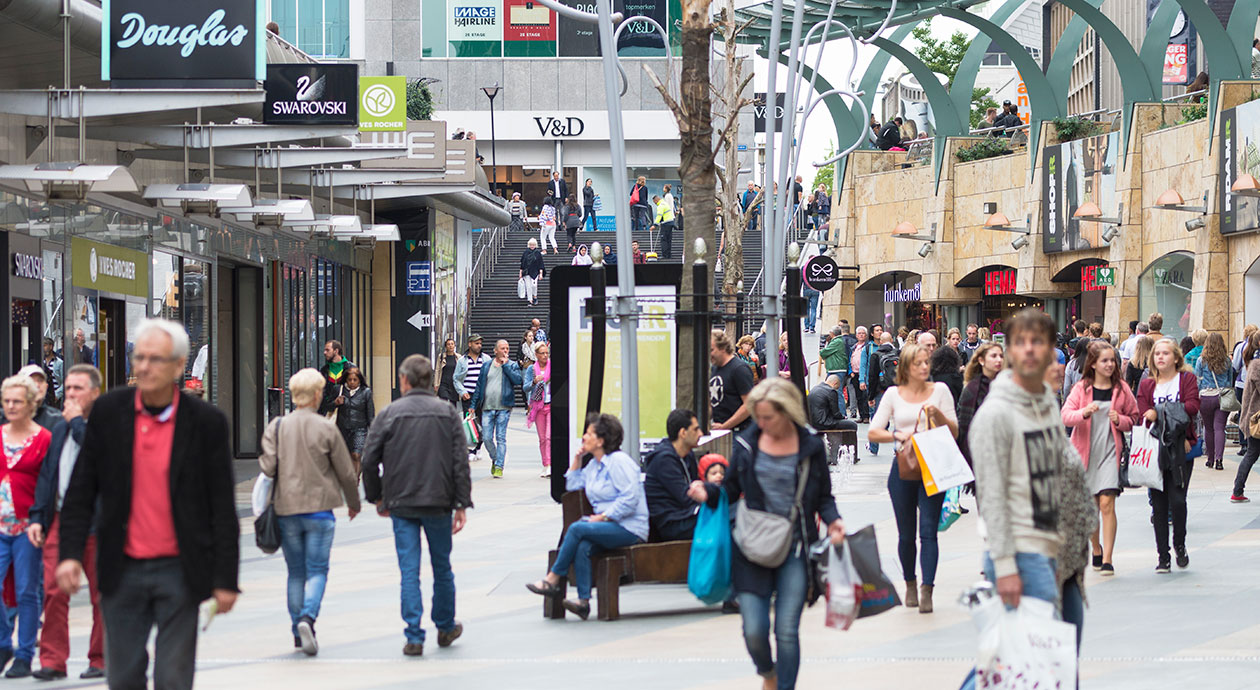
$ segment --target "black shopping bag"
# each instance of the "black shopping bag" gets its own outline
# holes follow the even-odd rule
[[[861,579],[862,589],[859,618],[875,615],[900,606],[902,602],[893,584],[885,575],[881,567],[874,526],[869,525],[856,532],[846,535],[845,542],[849,546],[852,562]]]

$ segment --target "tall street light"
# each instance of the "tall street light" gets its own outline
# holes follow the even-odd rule
[[[493,86],[482,87],[483,92],[487,95],[490,103],[491,147],[492,145],[492,192],[497,186],[497,157],[495,149],[495,135],[494,100],[499,93],[501,88],[497,81]]]

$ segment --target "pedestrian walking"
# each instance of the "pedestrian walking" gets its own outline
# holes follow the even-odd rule
[[[956,406],[964,384],[963,377],[963,366],[962,359],[956,347],[948,345],[938,348],[932,353],[930,363],[930,376],[932,381],[945,383]]]
[[[847,382],[850,406],[860,422],[864,424],[869,422],[870,414],[868,394],[869,388],[869,365],[877,346],[868,337],[868,332],[866,326],[858,326],[853,340],[844,339],[849,350],[849,362]]]
[[[287,570],[287,606],[294,646],[310,657],[319,653],[315,627],[328,579],[330,553],[335,531],[334,509],[345,504],[351,520],[360,512],[358,473],[344,439],[343,420],[362,411],[348,402],[342,409],[335,424],[316,413],[322,382],[319,371],[304,368],[289,378],[289,391],[295,407],[293,412],[273,419],[264,431],[259,461],[261,472],[274,480],[273,506]],[[362,396],[365,389],[361,384],[350,399]],[[350,375],[357,378],[357,368]]]
[[[31,675],[40,680],[54,680],[67,678],[67,661],[70,651],[69,628],[69,596],[58,588],[55,575],[60,541],[59,515],[82,445],[88,416],[101,391],[101,373],[92,365],[78,364],[70,367],[64,378],[64,422],[53,430],[47,455],[42,463],[29,516],[28,537],[34,546],[42,549],[44,608],[39,642],[40,668]],[[92,607],[92,622],[88,652],[89,667],[79,675],[81,679],[105,678],[104,634],[96,569],[96,537],[90,533],[85,544],[84,560]]]
[[[47,399],[49,387],[47,373],[39,364],[28,364],[20,369],[17,375],[29,377],[36,384],[38,398],[35,411],[32,418],[37,425],[51,432],[62,420],[62,416],[59,410],[48,403]]]
[[[546,478],[551,476],[551,361],[549,356],[550,346],[546,342],[537,344],[534,350],[535,360],[525,370],[523,376],[523,391],[527,406],[526,427],[535,426],[537,431],[542,467],[541,477]]]
[[[746,190],[740,195],[740,207],[747,224],[747,231],[757,231],[757,209],[760,205],[759,201],[754,207],[754,202],[758,200],[760,191],[753,181],[748,181]]]
[[[586,244],[580,244],[577,251],[570,265],[579,266],[589,266],[593,264],[593,259]]]
[[[111,688],[147,688],[147,641],[156,624],[159,643],[155,648],[154,684],[164,690],[187,690],[193,686],[199,602],[212,598],[211,606],[220,616],[231,611],[238,595],[239,537],[229,426],[225,415],[212,405],[177,388],[185,373],[189,348],[188,334],[178,323],[152,318],[139,324],[131,360],[136,388],[121,388],[102,395],[91,408],[80,453],[61,511],[60,560],[55,576],[61,591],[72,594],[80,588],[87,540],[93,524],[97,530],[97,567],[106,634],[106,673]]]
[[[881,332],[878,346],[870,356],[870,366],[868,370],[868,395],[870,402],[868,409],[877,410],[882,401],[885,391],[892,387],[896,379],[896,372],[899,362],[899,353],[893,333],[885,331]],[[869,454],[876,457],[879,452],[879,444],[868,441],[866,447]]]
[[[535,348],[539,343],[536,342],[536,331],[531,328],[524,331],[519,348],[519,356],[517,360],[518,364],[523,371],[534,364],[536,360]]]
[[[743,497],[745,507],[786,517],[792,525],[786,559],[774,567],[749,561],[736,539],[732,555],[732,584],[741,613],[746,648],[766,689],[790,690],[795,687],[800,663],[799,631],[801,614],[808,596],[809,584],[808,553],[819,536],[814,525],[826,525],[826,535],[834,546],[844,542],[844,526],[834,498],[823,443],[810,432],[800,391],[788,381],[772,378],[759,383],[748,396],[756,423],[737,437],[730,460],[730,468],[721,486],[700,482],[693,483],[689,495],[695,500],[716,508],[722,490],[731,503]],[[772,600],[777,659],[771,653],[770,641]]]
[[[996,343],[985,343],[976,349],[964,372],[964,387],[958,401],[957,413],[959,429],[958,440],[959,449],[970,466],[975,468],[968,437],[975,414],[989,394],[992,382],[1003,368],[1004,360],[1004,351],[1001,345]],[[974,494],[974,483],[969,487]]]
[[[344,356],[344,348],[339,340],[330,340],[325,343],[323,352],[325,359],[325,364],[321,367],[320,372],[325,378],[325,386],[318,411],[321,415],[332,416],[344,402],[344,398],[340,395],[340,391],[345,381],[345,370],[356,365]]]
[[[539,242],[542,255],[546,255],[548,239],[550,240],[554,252],[558,253],[558,246],[556,242],[556,230],[559,219],[559,213],[557,207],[559,200],[548,196],[544,201],[539,216]]]
[[[1247,324],[1243,330],[1243,338],[1233,346],[1231,363],[1236,372],[1236,378],[1234,384],[1235,392],[1237,400],[1242,401],[1247,368],[1243,362],[1243,352],[1252,334],[1260,330],[1255,324]],[[1239,416],[1239,456],[1245,456],[1249,440],[1247,434],[1241,430],[1245,428],[1242,422],[1245,417]]]
[[[491,357],[482,351],[483,341],[481,334],[474,333],[469,336],[466,354],[459,358],[454,376],[454,382],[461,401],[462,409],[465,416],[471,414],[476,423],[480,423],[480,413],[472,404],[472,394],[476,390],[484,365],[490,362]],[[484,438],[480,437],[473,448],[469,450],[469,461],[477,460],[477,453],[481,450]]]
[[[37,481],[51,441],[51,432],[35,422],[34,414],[42,405],[44,399],[36,382],[25,373],[4,379],[0,387],[0,397],[6,422],[1,427],[5,463],[0,479],[0,574],[12,570],[17,600],[16,630],[18,634],[17,648],[13,647],[14,620],[6,614],[0,618],[0,669],[13,660],[12,666],[5,673],[6,678],[29,677],[39,628],[41,559],[39,550],[26,534],[29,523],[29,511],[34,502]]]
[[[836,326],[831,329],[829,337],[819,351],[819,360],[821,372],[827,375],[835,374],[841,378],[842,384],[841,390],[844,390],[850,369],[850,354],[852,349],[843,336],[843,330],[841,326]]]
[[[848,430],[856,432],[858,424],[846,418],[840,400],[841,378],[835,374],[831,374],[809,391],[807,402],[811,425],[823,436],[827,447],[827,462],[831,467],[839,464],[839,452],[842,436],[841,431]],[[853,457],[855,465],[859,458]]]
[[[1137,396],[1138,410],[1148,424],[1154,425],[1152,432],[1160,438],[1160,466],[1163,471],[1163,491],[1149,489],[1153,513],[1153,520],[1158,558],[1156,573],[1170,573],[1171,567],[1168,539],[1170,515],[1173,535],[1173,547],[1179,569],[1188,567],[1189,559],[1185,544],[1187,512],[1187,491],[1194,463],[1184,458],[1197,438],[1194,417],[1199,413],[1201,404],[1197,379],[1187,368],[1180,347],[1169,338],[1162,338],[1154,344],[1150,358],[1149,377],[1140,383]]]
[[[44,403],[60,408],[64,399],[64,374],[65,364],[63,359],[56,351],[54,341],[48,337],[43,337],[42,342],[42,359],[40,364],[45,372],[48,383],[48,392]]]
[[[692,540],[700,507],[687,496],[691,483],[702,478],[694,452],[703,433],[695,413],[685,409],[674,409],[666,418],[667,435],[646,458],[644,464],[644,489],[654,541]]]
[[[570,195],[561,209],[560,217],[565,229],[567,236],[567,251],[571,253],[575,252],[576,240],[577,234],[583,223],[582,207],[578,205],[575,198]]]
[[[376,414],[372,391],[366,384],[361,370],[356,367],[350,367],[346,370],[345,381],[340,397],[345,401],[340,407],[336,421],[336,426],[340,433],[349,452],[356,479],[361,476],[361,458],[369,428]]]
[[[548,196],[557,202],[566,198],[570,195],[567,185],[567,181],[562,178],[560,171],[552,171],[551,179],[548,183]]]
[[[1133,347],[1133,354],[1125,368],[1125,380],[1131,391],[1136,391],[1141,381],[1147,376],[1150,353],[1154,345],[1154,339],[1147,335],[1142,335],[1137,338]]]
[[[515,389],[524,383],[519,365],[508,358],[509,346],[507,340],[498,340],[495,347],[495,357],[484,365],[472,398],[472,406],[481,412],[483,439],[486,443],[493,461],[491,473],[494,478],[502,478],[507,449],[506,439],[507,429],[515,399]]]
[[[421,531],[427,541],[434,582],[430,616],[438,631],[438,647],[447,648],[463,633],[463,626],[456,618],[455,582],[450,560],[454,535],[460,533],[467,521],[466,510],[472,508],[470,470],[464,454],[465,442],[459,415],[432,393],[433,368],[428,358],[422,355],[411,355],[404,359],[398,370],[401,397],[383,409],[370,432],[364,456],[364,499],[376,505],[377,514],[391,519],[401,579],[400,592],[402,619],[406,622],[404,656],[422,656],[426,632],[422,626],[423,602],[420,581]]]
[[[510,200],[507,205],[507,209],[510,215],[509,232],[525,231],[525,222],[528,214],[526,204],[522,201],[520,192],[513,192]]]
[[[651,223],[651,204],[644,176],[639,176],[632,187],[629,197],[632,225],[632,230],[637,233],[646,230]]]
[[[545,266],[542,254],[538,248],[538,244],[532,237],[527,244],[527,249],[523,252],[520,262],[519,278],[525,279],[525,299],[530,306],[536,305],[538,292],[538,282],[545,274]]]
[[[1233,386],[1236,374],[1221,334],[1212,332],[1207,338],[1201,354],[1194,366],[1194,371],[1199,387],[1204,435],[1205,464],[1210,469],[1223,470],[1223,458],[1225,447],[1225,429],[1229,412],[1222,408],[1222,397],[1233,393]]]
[[[803,283],[802,286],[802,295],[807,302],[803,328],[804,333],[815,333],[817,317],[818,306],[821,296],[821,292]]]
[[[1061,412],[1062,421],[1071,430],[1071,441],[1077,453],[1085,463],[1085,484],[1101,515],[1101,536],[1096,531],[1091,537],[1092,567],[1104,576],[1114,575],[1113,556],[1117,527],[1115,500],[1121,494],[1120,468],[1126,448],[1124,437],[1140,419],[1136,399],[1119,374],[1118,352],[1106,341],[1097,340],[1090,343],[1084,369],[1084,377],[1071,391]]]
[[[578,596],[577,600],[563,600],[562,606],[586,621],[590,613],[591,557],[606,549],[622,547],[645,541],[649,531],[649,513],[638,464],[620,448],[625,435],[619,420],[609,414],[590,414],[587,419],[580,452],[576,453],[565,476],[567,491],[583,491],[595,513],[570,525],[566,531],[555,560],[543,579],[526,585],[529,590],[539,595],[559,598],[559,580],[567,575],[571,565],[574,569]],[[583,460],[588,454],[591,460],[583,467]]]
[[[1209,335],[1207,331],[1203,329],[1195,329],[1189,335],[1192,344],[1191,349],[1186,350],[1185,358],[1188,367],[1194,372],[1199,358],[1202,354],[1206,345]]]
[[[591,231],[598,231],[597,222],[594,209],[595,203],[596,193],[593,187],[592,179],[588,178],[582,190],[583,198],[583,224],[589,218]]]
[[[1066,399],[1072,389],[1083,377],[1083,370],[1091,338],[1088,335],[1075,339],[1075,344],[1071,346],[1074,352],[1065,365],[1064,379],[1060,393],[1061,399]]]
[[[457,378],[456,373],[458,369],[460,357],[457,353],[455,339],[447,338],[444,342],[443,351],[439,359],[438,370],[437,396],[458,407],[461,401],[460,386],[456,385]]]
[[[745,335],[739,338],[736,353],[736,357],[746,364],[753,373],[754,383],[758,377],[759,369],[758,357],[754,351],[755,345],[755,339],[750,335]]]
[[[900,477],[897,460],[891,464],[887,486],[894,510],[898,533],[898,552],[906,585],[906,606],[919,607],[920,613],[930,613],[934,610],[933,595],[939,552],[937,537],[939,519],[944,499],[944,492],[928,497],[922,480],[907,480]],[[923,346],[911,342],[901,350],[897,372],[896,385],[885,391],[879,407],[872,417],[868,437],[871,442],[905,444],[919,428],[921,414],[935,424],[948,426],[952,435],[957,437],[958,429],[953,399],[945,383],[929,381],[929,354]],[[915,568],[916,545],[914,536],[917,528],[919,539],[918,549],[923,584],[918,584]],[[894,431],[887,430],[891,422]]]
[[[1230,500],[1234,503],[1245,503],[1251,500],[1245,496],[1245,486],[1250,473],[1260,454],[1260,442],[1253,438],[1250,422],[1251,418],[1256,412],[1260,412],[1260,356],[1260,330],[1252,332],[1246,343],[1241,361],[1245,372],[1243,392],[1240,398],[1241,404],[1239,423],[1240,435],[1248,438],[1246,453],[1238,468]]]

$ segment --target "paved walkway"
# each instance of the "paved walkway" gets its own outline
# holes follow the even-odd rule
[[[327,593],[318,624],[321,654],[311,660],[292,650],[285,604],[285,569],[281,555],[262,556],[252,544],[252,518],[243,519],[242,596],[234,613],[217,619],[200,640],[198,689],[284,688],[414,688],[429,680],[442,684],[428,687],[537,689],[580,687],[708,690],[760,687],[743,648],[739,619],[699,606],[683,586],[631,586],[622,591],[620,622],[543,620],[540,599],[522,586],[543,573],[546,551],[556,543],[560,514],[538,472],[535,437],[515,414],[505,479],[491,481],[487,461],[473,464],[475,509],[452,554],[458,583],[458,614],[466,633],[451,649],[438,649],[431,623],[424,658],[405,658],[397,592],[398,574],[389,523],[368,511],[350,523],[340,514]],[[1196,467],[1190,494],[1190,569],[1157,577],[1145,495],[1130,490],[1118,500],[1120,524],[1114,579],[1089,574],[1082,687],[1118,690],[1159,687],[1254,688],[1260,675],[1260,586],[1260,503],[1232,506],[1227,499],[1237,457],[1231,450],[1223,473]],[[959,592],[977,579],[981,547],[972,513],[942,536],[935,613],[927,616],[905,608],[860,621],[847,633],[824,628],[821,605],[806,611],[802,625],[803,664],[799,688],[956,689],[974,654],[975,635],[967,614],[952,603]],[[892,455],[885,451],[833,475],[841,508],[850,529],[875,522],[885,569],[896,581],[895,529],[884,487]],[[88,612],[81,594],[73,613],[72,679],[85,665]],[[70,680],[57,686],[104,687]]]

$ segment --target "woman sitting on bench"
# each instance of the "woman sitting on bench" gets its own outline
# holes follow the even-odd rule
[[[623,430],[618,418],[607,414],[593,414],[588,417],[581,450],[574,458],[565,476],[567,491],[583,490],[596,513],[569,525],[552,568],[542,580],[526,585],[530,591],[544,596],[559,597],[562,591],[557,587],[572,565],[575,571],[578,601],[562,601],[563,608],[585,619],[590,615],[591,555],[599,551],[628,546],[645,541],[649,533],[648,510],[638,464],[620,448],[623,438]],[[588,453],[592,460],[583,468],[582,459]]]

